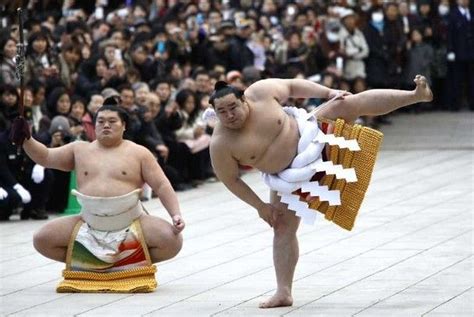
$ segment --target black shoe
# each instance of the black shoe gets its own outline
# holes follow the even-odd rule
[[[32,210],[30,213],[30,218],[36,220],[45,220],[49,218],[45,210],[39,209],[35,209],[37,210]]]
[[[190,184],[186,183],[179,183],[175,185],[174,188],[175,191],[184,191],[192,189],[194,187]]]
[[[20,219],[23,220],[28,220],[30,217],[31,210],[27,209],[29,210],[24,209],[22,211],[21,209],[20,215]]]

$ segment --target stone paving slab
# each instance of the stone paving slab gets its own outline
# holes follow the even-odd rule
[[[292,307],[263,310],[257,308],[258,302],[272,294],[276,288],[272,260],[272,232],[258,217],[256,212],[234,197],[220,183],[206,184],[194,190],[178,193],[187,227],[184,233],[184,245],[180,254],[172,260],[159,264],[157,277],[161,286],[152,294],[56,294],[55,289],[64,265],[41,257],[32,247],[32,235],[45,221],[20,221],[15,215],[10,222],[0,223],[0,316],[384,316],[474,316],[473,297],[473,227],[474,117],[472,112],[392,115],[393,125],[381,127],[385,137],[370,187],[353,231],[347,232],[321,218],[314,226],[302,225],[299,231],[300,259],[295,275],[294,292],[295,301]],[[243,177],[263,199],[267,200],[268,192],[258,173],[250,172]],[[166,214],[157,199],[145,204],[150,213],[166,218]]]

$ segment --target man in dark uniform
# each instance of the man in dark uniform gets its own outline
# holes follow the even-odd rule
[[[467,84],[467,100],[471,111],[474,111],[474,12],[470,9],[469,0],[457,0],[457,4],[451,11],[449,21],[448,46],[448,53],[447,57],[452,67],[451,90],[451,110],[459,110],[462,104],[463,90],[463,83]]]

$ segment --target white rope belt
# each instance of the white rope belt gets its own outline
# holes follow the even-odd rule
[[[296,119],[298,126],[300,137],[298,144],[297,154],[288,168],[276,174],[262,173],[264,182],[281,197],[282,202],[288,204],[288,208],[295,211],[296,215],[302,218],[303,222],[309,224],[313,224],[316,218],[316,212],[308,207],[308,204],[299,200],[301,198],[296,194],[291,193],[300,188],[302,192],[308,192],[310,196],[317,197],[322,201],[326,201],[332,206],[341,204],[340,193],[338,190],[329,190],[328,186],[324,186],[319,185],[318,181],[310,181],[316,172],[323,172],[334,176],[338,179],[343,179],[349,182],[357,182],[357,177],[354,168],[344,169],[342,165],[335,165],[330,161],[323,161],[321,153],[324,149],[326,143],[332,145],[336,145],[340,148],[346,148],[352,151],[359,151],[360,148],[356,140],[346,140],[342,137],[336,137],[332,134],[324,134],[319,128],[317,121],[304,110],[293,107],[283,107],[285,112]]]

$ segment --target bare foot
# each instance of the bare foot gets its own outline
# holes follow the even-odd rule
[[[425,77],[421,75],[416,75],[414,82],[416,83],[415,94],[418,98],[420,102],[428,102],[432,101],[433,97],[433,95]]]
[[[264,308],[262,309],[268,308],[283,307],[288,306],[292,306],[293,302],[291,295],[280,295],[277,291],[277,293],[267,300],[259,304],[259,308]]]

